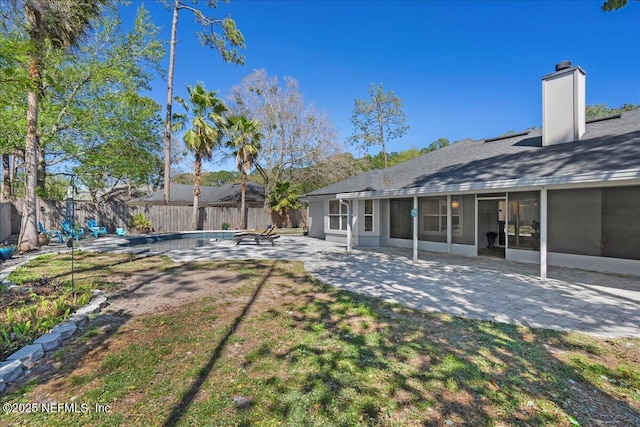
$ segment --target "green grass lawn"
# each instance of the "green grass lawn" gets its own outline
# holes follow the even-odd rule
[[[193,269],[227,269],[238,273],[238,280],[217,294],[147,316],[137,317],[107,335],[90,326],[79,339],[87,349],[61,376],[33,381],[2,397],[2,403],[64,402],[86,405],[87,412],[63,413],[0,414],[1,425],[65,426],[72,425],[113,426],[279,426],[416,426],[599,425],[640,425],[640,339],[605,340],[574,333],[561,333],[420,312],[324,286],[306,275],[302,263],[274,261],[236,261],[192,264]],[[53,356],[65,365],[65,349]],[[156,262],[157,268],[171,269],[165,259]],[[100,276],[101,269],[86,265],[87,269]]]

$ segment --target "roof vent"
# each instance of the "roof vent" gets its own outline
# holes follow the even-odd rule
[[[572,67],[571,61],[562,61],[557,64],[556,64],[555,68],[556,72],[566,69],[568,69]]]

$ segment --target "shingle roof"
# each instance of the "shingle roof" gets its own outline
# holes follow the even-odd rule
[[[524,178],[559,177],[585,173],[606,173],[632,169],[640,169],[640,109],[622,113],[619,118],[587,123],[585,133],[579,141],[542,147],[541,128],[526,134],[491,141],[466,139],[384,170],[375,170],[355,176],[307,194],[307,196],[316,196],[367,191],[381,191],[439,185],[486,182]]]
[[[234,204],[240,201],[241,197],[241,184],[237,183],[233,184],[227,184],[218,187],[210,186],[200,186],[201,194],[199,202],[200,206],[209,205],[225,205]],[[170,188],[170,197],[172,205],[189,205],[193,204],[193,185],[189,184],[172,184]],[[265,187],[261,185],[251,182],[247,182],[245,199],[247,203],[264,203],[265,199]],[[160,204],[164,203],[164,197],[163,190],[158,190],[153,194],[129,201],[132,204]]]

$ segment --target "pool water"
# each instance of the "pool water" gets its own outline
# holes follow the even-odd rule
[[[235,232],[227,232],[199,232],[177,233],[160,234],[156,235],[148,236],[133,237],[127,238],[128,242],[123,246],[149,247],[151,252],[165,252],[173,250],[184,250],[211,245],[220,240],[231,240],[235,236]]]

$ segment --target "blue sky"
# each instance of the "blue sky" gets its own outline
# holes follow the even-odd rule
[[[225,98],[230,88],[255,69],[264,68],[270,76],[291,76],[297,80],[306,101],[325,111],[339,132],[341,142],[352,134],[351,114],[355,98],[366,98],[369,84],[381,82],[404,100],[404,109],[410,129],[404,137],[389,142],[388,151],[399,151],[413,147],[421,148],[442,137],[455,141],[467,138],[490,138],[511,130],[520,131],[532,126],[541,126],[541,77],[554,71],[555,63],[569,59],[587,73],[587,104],[607,103],[611,108],[627,103],[640,104],[640,4],[633,2],[619,12],[605,13],[600,10],[601,1],[338,1],[300,1],[231,0],[229,4],[221,3],[214,13],[220,16],[230,15],[244,35],[246,64],[239,66],[224,63],[213,50],[200,46],[194,34],[197,28],[189,12],[181,11],[178,32],[179,40],[174,86],[176,95],[186,96],[185,87],[199,81]],[[172,14],[156,1],[133,0],[122,12],[123,20],[132,19],[138,6],[143,2],[155,24],[163,27],[163,37],[168,41]],[[158,78],[150,95],[164,106],[166,101],[166,83]],[[221,166],[208,165],[208,170],[235,168],[228,163]]]

